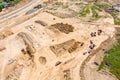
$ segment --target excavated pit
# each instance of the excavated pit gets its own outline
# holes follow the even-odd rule
[[[74,31],[74,27],[73,26],[66,23],[67,24],[61,23],[57,23],[52,25],[48,28],[51,29],[53,31],[57,29],[58,30],[63,33],[68,34],[69,34],[69,33]]]
[[[45,65],[47,61],[46,58],[41,56],[40,58],[39,56],[39,61],[41,64]]]
[[[70,77],[71,73],[70,75],[70,70],[68,69],[69,70],[65,70],[63,71],[64,75],[64,80],[72,80],[71,75]]]
[[[83,43],[75,40],[76,39],[72,39],[67,41],[66,41],[62,43],[53,45],[54,46],[50,46],[50,48],[52,51],[56,56],[60,56],[66,52],[67,50],[70,54],[71,53],[73,52],[81,46],[82,45],[79,45]]]

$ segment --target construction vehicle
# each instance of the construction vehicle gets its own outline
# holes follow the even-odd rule
[[[42,8],[42,5],[40,4],[36,6],[35,5],[34,9],[38,9]]]

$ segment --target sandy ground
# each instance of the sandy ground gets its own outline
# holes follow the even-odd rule
[[[95,59],[96,61],[95,57],[97,56],[94,56],[88,63],[88,65],[87,63],[84,70],[85,78],[87,80],[119,80],[117,78],[110,73],[109,72],[101,71],[97,71],[98,68],[99,67],[94,64],[95,61],[96,63]]]
[[[98,71],[98,68],[101,63],[102,60],[105,54],[105,52],[109,50],[117,43],[115,38],[109,38],[109,39],[102,43],[100,47],[99,45],[99,49],[97,51],[96,49],[94,53],[96,54],[93,54],[90,58],[89,56],[86,60],[86,63],[84,65],[84,69],[82,70],[84,74],[84,78],[87,80],[105,80],[103,79],[109,80],[107,79],[112,80],[119,80],[117,78],[107,71],[102,70]],[[96,61],[97,64],[95,64]],[[113,78],[110,78],[111,77]]]
[[[113,27],[113,25],[103,24],[89,24],[83,23],[76,19],[69,19],[71,18],[66,19],[62,19],[45,12],[44,12],[26,21],[25,22],[15,26],[10,29],[14,34],[10,36],[9,36],[3,40],[0,41],[0,45],[6,47],[6,50],[0,52],[0,63],[1,61],[0,67],[0,71],[1,75],[0,76],[0,80],[11,80],[15,79],[20,80],[81,80],[80,71],[82,63],[91,53],[90,54],[88,53],[85,55],[83,55],[83,53],[89,50],[90,40],[92,40],[94,42],[95,46],[94,50],[98,48],[102,42],[103,42],[109,38],[109,37],[113,38],[115,34],[115,30]],[[72,39],[76,39],[75,40],[80,42],[84,42],[84,45],[73,52],[72,53],[66,52],[64,52],[61,56],[57,56],[51,51],[50,46],[62,43]],[[21,32],[23,32],[28,34],[31,38],[32,43],[36,50],[33,60],[26,54],[26,55],[21,52],[21,49],[25,48],[25,46],[24,42],[17,34]],[[70,24],[71,25],[74,27],[74,32],[72,32],[68,34],[63,33],[57,30],[55,32],[49,29],[50,25],[57,23],[61,23],[61,22]],[[91,74],[95,77],[93,78],[90,74],[92,69],[87,68],[87,70],[85,69],[85,70],[90,72],[88,74],[86,80],[115,80],[113,76],[108,76],[104,74],[99,74],[96,70]],[[92,32],[97,32],[98,29],[102,29],[102,34],[98,36],[98,35],[95,37],[91,37],[90,34]],[[41,56],[46,58],[47,63],[43,65],[43,64],[39,62],[39,57],[41,57]],[[42,21],[47,24],[47,26],[43,26],[40,24],[34,22],[37,20],[38,20]],[[14,62],[12,64],[8,64],[8,60],[13,58]],[[62,63],[57,66],[55,66],[56,62],[57,62],[59,61]],[[35,28],[30,29],[31,24]],[[67,73],[66,71],[67,69]]]

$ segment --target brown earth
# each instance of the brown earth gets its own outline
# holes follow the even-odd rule
[[[6,31],[6,29],[1,30],[3,35],[7,34],[6,38],[2,38],[0,41],[0,45],[1,47],[5,47],[6,49],[2,51],[0,51],[0,80],[15,80],[13,79],[22,80],[117,80],[112,74],[104,72],[97,72],[96,69],[97,69],[96,65],[92,64],[92,63],[96,61],[100,62],[101,56],[104,56],[104,54],[98,55],[101,50],[111,48],[115,42],[115,37],[116,31],[113,24],[113,20],[110,16],[105,19],[100,19],[103,21],[99,21],[95,23],[83,22],[77,18],[64,18],[64,19],[53,15],[47,12],[39,12],[32,14],[29,16],[20,16],[15,19],[10,20],[12,21],[16,21],[16,22],[12,27],[8,27]],[[90,48],[91,44],[91,40],[95,46],[91,49]],[[98,30],[102,30],[101,34],[98,35]],[[91,33],[95,33],[96,35],[92,38]],[[5,22],[2,26],[6,24]],[[108,43],[112,43],[108,45],[107,45]]]

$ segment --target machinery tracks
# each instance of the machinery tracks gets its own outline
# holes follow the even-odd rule
[[[101,43],[97,49],[93,50],[91,54],[83,61],[80,67],[79,76],[80,76],[80,80],[86,80],[84,74],[84,70],[87,63],[91,60],[94,55],[95,57],[95,54],[99,52],[99,51],[103,49],[107,50],[107,51],[111,49],[114,45],[113,46],[114,40],[113,43],[112,42],[113,39],[109,37],[108,39]],[[111,44],[107,44],[110,43],[111,43]],[[109,47],[109,48],[108,49],[108,47]]]

